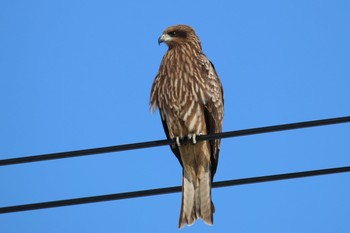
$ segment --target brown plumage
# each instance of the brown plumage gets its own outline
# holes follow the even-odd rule
[[[201,43],[193,28],[185,25],[177,25],[167,28],[159,38],[158,43],[165,42],[168,46],[168,50],[164,56],[152,87],[150,105],[152,111],[159,108],[164,129],[168,138],[177,139],[185,137],[192,138],[192,144],[170,146],[183,168],[182,204],[179,222],[179,229],[186,224],[190,225],[194,223],[196,219],[201,218],[209,225],[213,224],[214,205],[211,200],[211,186],[217,166],[220,147],[220,140],[204,141],[196,142],[195,136],[222,132],[223,108],[224,103],[222,85],[213,65],[202,52]]]

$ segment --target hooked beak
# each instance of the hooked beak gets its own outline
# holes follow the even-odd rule
[[[171,39],[171,38],[168,34],[165,34],[161,35],[158,39],[158,43],[159,45],[164,42],[170,41]]]

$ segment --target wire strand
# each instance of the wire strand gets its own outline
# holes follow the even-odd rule
[[[153,147],[175,144],[174,140],[168,139],[170,140],[164,140],[152,141],[137,143],[112,146],[88,149],[71,151],[38,155],[6,159],[0,160],[0,166],[3,166],[19,164],[36,162],[49,160],[69,158],[83,156],[106,153],[117,152],[128,150],[132,150]],[[267,133],[290,130],[312,127],[322,126],[334,124],[346,123],[350,122],[350,115],[345,117],[331,118],[319,120],[294,123],[271,126],[255,128],[246,129],[215,134],[205,135],[200,135],[197,137],[197,141],[210,140],[222,138],[236,137]],[[180,141],[183,144],[189,143],[189,139],[184,139]]]
[[[181,192],[181,186],[174,186],[165,188],[153,189],[138,191],[104,195],[79,198],[62,200],[29,204],[20,205],[14,206],[0,207],[0,214],[26,211],[59,207],[76,205],[92,203],[135,198],[158,195],[168,194],[172,193]],[[214,182],[212,186],[214,188],[218,188],[232,186],[244,185],[258,183],[275,181],[308,177],[333,174],[340,173],[350,172],[350,165],[345,167],[341,167],[324,169],[280,174],[256,177]]]

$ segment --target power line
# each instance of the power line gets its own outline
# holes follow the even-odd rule
[[[28,163],[35,162],[58,159],[68,158],[98,154],[115,152],[138,149],[161,146],[175,144],[175,140],[164,140],[152,141],[137,143],[112,146],[88,149],[71,151],[38,155],[24,157],[20,157],[0,160],[0,166],[4,166],[18,164]],[[319,120],[294,123],[271,126],[255,128],[246,129],[215,134],[205,135],[201,135],[197,137],[197,141],[210,140],[222,138],[236,137],[267,133],[290,130],[312,127],[323,126],[327,125],[345,123],[350,122],[350,116],[345,116],[347,117],[331,118]],[[182,140],[181,143],[188,143],[188,140]]]
[[[75,205],[109,201],[150,196],[174,193],[181,192],[181,186],[174,186],[165,188],[153,189],[138,191],[113,194],[70,199],[46,202],[37,203],[3,207],[0,208],[0,214],[42,209]],[[258,183],[267,182],[290,179],[301,178],[324,175],[334,174],[339,173],[350,172],[350,165],[345,167],[341,167],[325,169],[280,174],[240,179],[217,182],[212,183],[213,188],[218,188],[230,186],[244,185]]]

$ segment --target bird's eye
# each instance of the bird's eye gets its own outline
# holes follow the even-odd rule
[[[176,36],[177,34],[177,32],[176,31],[173,31],[169,32],[169,35],[172,36]]]
[[[187,37],[187,33],[183,31],[170,31],[168,34],[169,36],[179,38],[185,38]]]

